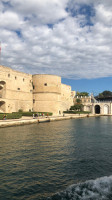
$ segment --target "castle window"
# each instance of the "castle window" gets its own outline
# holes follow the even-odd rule
[[[33,103],[35,103],[35,99],[33,99]]]
[[[23,83],[25,79],[23,77]]]
[[[47,86],[47,83],[44,83],[44,86]]]
[[[33,84],[33,89],[35,89],[35,86]]]
[[[10,77],[10,74],[8,74],[8,77]]]
[[[16,75],[15,77],[15,81],[17,79]]]
[[[17,88],[17,90],[20,90],[20,88]]]

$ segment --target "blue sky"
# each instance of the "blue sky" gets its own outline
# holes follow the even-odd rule
[[[106,90],[112,90],[111,86],[112,68],[112,0],[98,0],[47,0],[2,0],[0,3],[0,30],[1,52],[1,64],[26,73],[37,74],[53,74],[61,76],[63,83],[71,85],[73,90],[80,91],[94,92],[95,94]]]
[[[90,79],[78,79],[80,80],[64,79],[63,77],[62,82],[65,84],[67,84],[72,86],[72,90],[75,90],[81,92],[84,91],[89,93],[90,96],[91,93],[95,96],[104,91],[105,90],[112,91],[112,77],[108,77],[106,78]],[[76,89],[77,87],[77,90]]]

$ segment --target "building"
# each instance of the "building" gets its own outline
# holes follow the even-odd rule
[[[66,110],[70,108],[73,104],[73,94],[75,94],[72,90],[71,92],[71,87],[67,85],[61,83],[61,77],[53,75],[39,74],[32,75],[30,74],[20,72],[4,66],[0,66],[0,112],[7,112],[5,113],[17,112],[20,110],[26,111],[47,112],[51,112],[56,115],[61,114]]]
[[[77,101],[77,99],[81,99],[80,100],[83,105],[83,111],[91,112],[93,114],[109,115],[112,115],[112,97],[100,98],[95,99],[93,95],[89,96],[85,96],[79,97],[81,96],[77,97],[79,96],[74,97],[74,105]]]

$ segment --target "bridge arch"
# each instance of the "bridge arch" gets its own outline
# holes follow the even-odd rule
[[[109,106],[105,104],[104,107],[104,114],[109,114]]]
[[[100,114],[101,110],[100,105],[95,105],[95,114]]]

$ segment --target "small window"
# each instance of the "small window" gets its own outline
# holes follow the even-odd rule
[[[33,89],[35,89],[35,86],[33,84]]]
[[[20,88],[16,89],[19,90],[20,90]]]
[[[47,86],[47,83],[44,83],[44,86]]]
[[[8,74],[8,77],[10,77],[10,74]]]
[[[61,111],[59,109],[59,114],[61,114]]]
[[[25,79],[23,77],[23,83]]]
[[[17,79],[16,75],[15,77],[15,81]]]
[[[33,99],[33,103],[35,103],[35,99]]]

